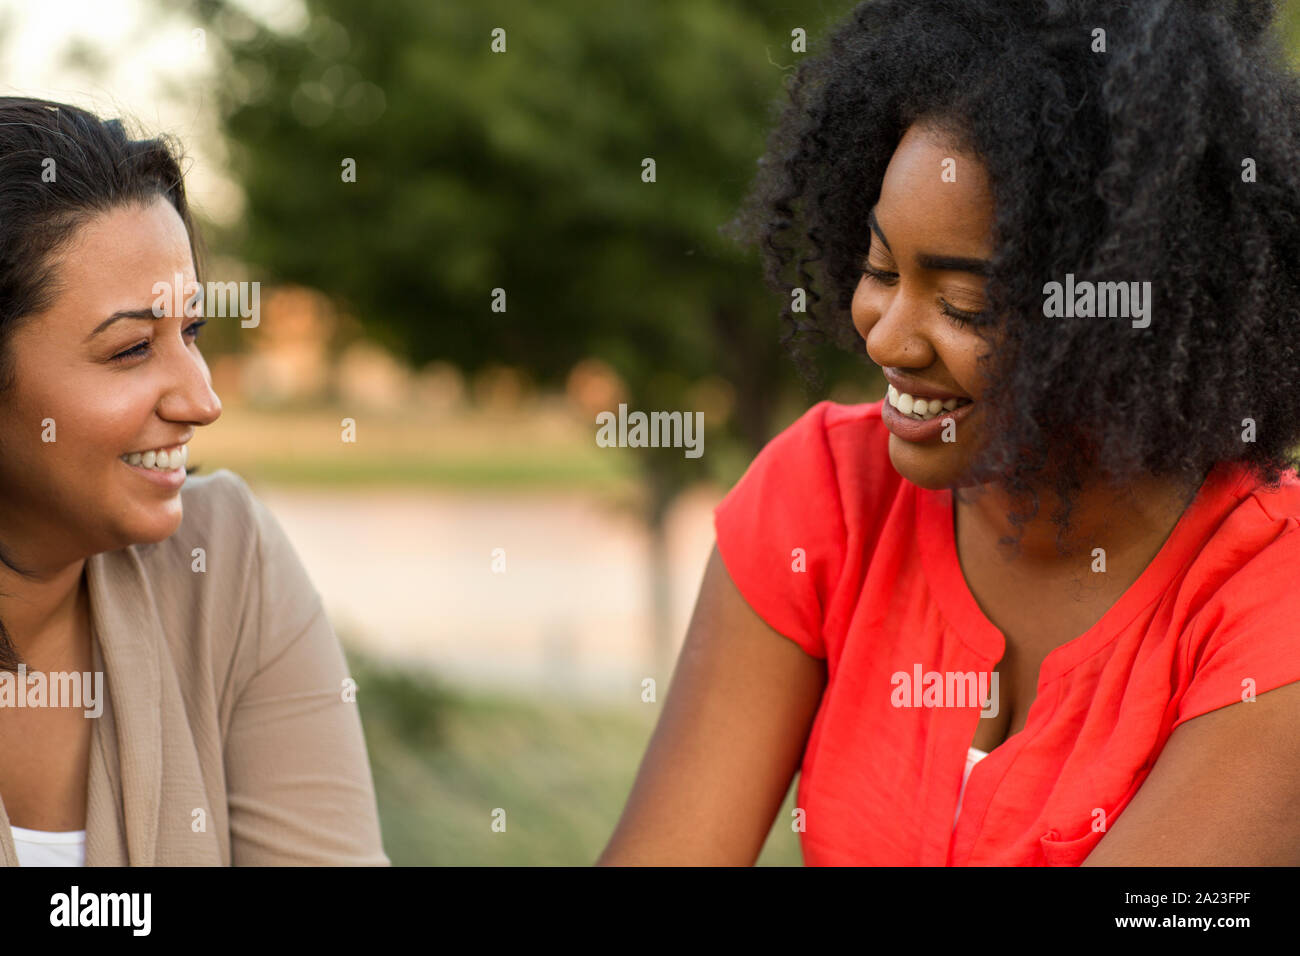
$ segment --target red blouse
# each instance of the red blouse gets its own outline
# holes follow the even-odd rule
[[[953,823],[967,755],[983,704],[956,692],[988,677],[1004,652],[1004,636],[982,613],[965,582],[955,549],[951,492],[922,489],[899,476],[890,463],[880,402],[849,407],[822,401],[771,441],[714,511],[719,552],[740,593],[769,625],[827,663],[828,681],[804,755],[797,797],[805,813],[802,852],[808,865],[1076,865],[1083,861],[1138,790],[1173,730],[1186,720],[1300,679],[1300,478],[1290,471],[1279,492],[1258,491],[1245,467],[1222,464],[1215,468],[1151,564],[1094,626],[1046,655],[1025,727],[976,764],[967,783],[956,828]]]

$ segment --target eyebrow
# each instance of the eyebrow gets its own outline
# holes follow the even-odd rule
[[[153,320],[159,318],[151,309],[119,310],[111,315],[97,326],[87,337],[85,341],[89,341],[101,332],[120,319],[146,319]]]
[[[988,276],[990,272],[990,263],[986,259],[937,255],[926,253],[917,253],[917,262],[922,269],[936,271],[958,271],[967,272],[980,276]],[[879,238],[886,249],[892,254],[892,250],[877,221],[874,208],[868,214],[869,226]]]

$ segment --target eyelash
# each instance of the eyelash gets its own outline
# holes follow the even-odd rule
[[[987,313],[973,313],[957,309],[940,299],[940,311],[959,327],[966,327],[980,324],[987,319]],[[863,260],[861,264],[862,274],[885,285],[889,285],[898,278],[897,273],[886,272],[876,269]]]
[[[123,361],[138,356],[145,355],[148,348],[149,343],[145,342],[117,355],[112,357],[112,361]],[[188,334],[192,331],[193,337],[192,341],[196,341],[199,336],[199,331],[203,325],[205,325],[207,320],[202,320],[194,322],[185,330]]]

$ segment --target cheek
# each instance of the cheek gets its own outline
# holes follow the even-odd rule
[[[989,353],[991,345],[972,331],[954,328],[949,328],[943,340],[941,358],[956,383],[972,398],[978,399],[983,389],[983,378],[980,361],[981,357]]]
[[[57,387],[33,396],[28,402],[38,449],[49,449],[48,437],[56,438],[54,460],[61,462],[76,460],[84,465],[101,460],[109,463],[113,456],[129,450],[145,435],[148,420],[153,408],[152,398],[124,378],[95,375],[74,380],[65,378]]]

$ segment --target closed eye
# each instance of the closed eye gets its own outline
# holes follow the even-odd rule
[[[958,309],[941,300],[941,311],[959,326],[966,326],[984,324],[988,319],[988,312],[973,313]]]
[[[970,312],[955,308],[945,301],[940,299],[940,311],[959,327],[966,327],[984,324],[988,321],[989,316],[987,312]],[[890,272],[873,267],[864,259],[861,264],[861,270],[863,275],[886,286],[892,286],[899,278],[898,273]]]
[[[893,284],[899,278],[898,273],[888,272],[874,268],[868,262],[864,261],[861,263],[862,274],[882,283],[888,285]]]

